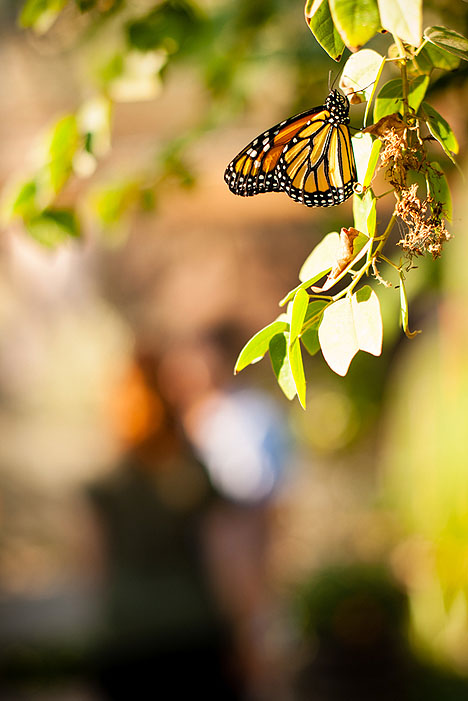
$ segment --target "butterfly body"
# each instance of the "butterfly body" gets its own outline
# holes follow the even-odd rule
[[[296,201],[311,207],[317,206],[324,207],[340,204],[352,194],[357,177],[349,130],[349,101],[336,90],[332,90],[323,105],[302,113],[280,123],[256,138],[239,153],[228,166],[225,172],[225,181],[233,193],[242,196],[251,196],[265,192],[283,191]]]

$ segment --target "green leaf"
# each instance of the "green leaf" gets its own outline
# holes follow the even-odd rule
[[[375,139],[372,145],[372,149],[369,157],[367,170],[364,178],[362,184],[364,188],[368,188],[372,181],[377,164],[379,159],[380,151],[382,147],[382,141],[379,139]]]
[[[413,71],[429,75],[435,69],[441,69],[447,71],[452,71],[459,67],[460,63],[460,58],[430,43],[426,42],[414,58],[412,62]]]
[[[312,285],[323,277],[330,272],[332,266],[330,265],[329,267],[306,280],[285,295],[285,297],[278,303],[282,307],[292,300],[300,289],[306,289]]]
[[[374,123],[378,122],[383,116],[399,112],[403,115],[403,89],[401,79],[393,79],[383,86],[376,99],[374,109]],[[417,113],[425,94],[429,83],[428,76],[418,76],[409,82],[408,99],[408,105]]]
[[[94,211],[102,223],[107,226],[112,226],[119,223],[126,214],[135,206],[138,201],[139,195],[139,184],[134,181],[130,181],[111,185],[107,185],[98,190],[94,191],[91,196],[91,205]]]
[[[306,291],[303,289],[299,289],[296,294],[292,305],[290,327],[290,333],[289,344],[292,345],[301,333],[304,321],[310,298]]]
[[[344,67],[340,81],[340,85],[347,89],[351,88],[354,92],[359,93],[364,101],[369,100],[376,80],[381,71],[382,66],[385,62],[385,58],[375,51],[370,49],[362,49],[349,57]]]
[[[38,190],[36,180],[31,180],[24,183],[22,183],[17,193],[13,198],[12,202],[8,209],[11,216],[18,216],[26,220],[37,214],[38,210],[37,198]]]
[[[306,384],[303,363],[301,349],[299,339],[295,339],[297,340],[291,344],[288,344],[288,355],[291,373],[293,377],[297,395],[301,405],[305,410],[306,406]]]
[[[26,222],[26,229],[29,234],[40,243],[47,247],[53,248],[62,243],[71,237],[75,238],[80,236],[79,226],[73,211],[64,209],[54,209],[50,208],[44,210],[38,215],[32,218]]]
[[[289,329],[289,323],[283,320],[276,320],[259,331],[249,340],[241,351],[235,364],[234,373],[236,374],[249,365],[260,361],[268,350],[271,339],[276,335]]]
[[[48,162],[45,168],[47,183],[51,188],[54,193],[58,193],[62,188],[72,172],[72,168],[73,158],[77,150],[79,143],[79,137],[76,116],[72,114],[59,119],[54,126],[51,133],[48,148]]]
[[[379,139],[373,140],[370,134],[360,132],[351,138],[354,152],[358,178],[358,182],[362,184],[363,188],[368,187],[372,179],[378,160],[380,150],[382,143]]]
[[[105,62],[100,65],[96,72],[98,77],[104,88],[106,88],[124,73],[125,66],[124,55],[120,52],[110,56]]]
[[[299,274],[299,279],[304,282],[314,277],[319,273],[326,274],[333,266],[336,260],[336,256],[339,245],[339,234],[336,232],[331,232],[325,236],[309,255],[301,267]]]
[[[393,79],[383,85],[375,101],[374,107],[373,120],[375,124],[377,122],[384,116],[398,112],[403,113],[403,92],[401,79]]]
[[[411,169],[407,173],[407,185],[410,186],[416,183],[418,186],[418,198],[422,200],[427,196],[427,184],[425,176],[422,172]]]
[[[447,179],[443,172],[441,172],[439,164],[433,161],[426,173],[428,191],[435,203],[439,203],[442,209],[442,216],[446,218],[448,221],[452,221],[452,206],[450,190]]]
[[[468,39],[461,34],[451,29],[441,26],[433,26],[424,30],[424,37],[430,42],[436,46],[447,51],[463,60],[468,61]]]
[[[279,385],[286,397],[291,401],[296,395],[296,386],[289,361],[288,350],[288,338],[289,334],[286,332],[276,334],[271,339],[269,345],[270,360]]]
[[[196,6],[187,0],[167,0],[158,5],[147,14],[135,20],[131,20],[126,26],[127,40],[131,47],[144,52],[161,48],[172,54],[176,53],[185,48],[190,41],[200,33],[201,16]]]
[[[370,238],[374,238],[376,227],[376,199],[372,190],[370,188],[365,191],[363,195],[354,194],[353,199],[353,205],[354,227],[361,232]]]
[[[66,4],[67,0],[26,0],[18,19],[18,22],[21,27],[34,29],[39,34],[45,33],[52,25],[60,12]]]
[[[425,116],[425,120],[428,128],[433,137],[440,143],[443,149],[450,159],[454,160],[452,154],[457,154],[459,150],[458,142],[450,126],[447,122],[432,106],[425,102],[423,102],[422,107]]]
[[[318,324],[317,326],[309,329],[302,334],[301,340],[309,355],[314,356],[320,349],[320,345],[318,335]],[[319,324],[321,321],[320,317]]]
[[[379,14],[377,0],[330,0],[330,9],[334,23],[347,47],[353,51],[357,51],[379,31],[381,27]]]
[[[328,0],[307,0],[305,7],[305,18],[309,27],[317,41],[328,54],[332,58],[336,61],[340,61],[344,50],[345,46],[333,22],[330,11]]]
[[[318,326],[324,309],[329,303],[328,301],[321,299],[316,299],[312,298],[307,308],[306,313],[304,320],[304,325]]]
[[[399,285],[400,293],[400,323],[402,327],[404,332],[408,338],[412,338],[421,332],[418,330],[411,332],[409,329],[408,301],[404,281],[403,273],[400,270],[400,287]]]
[[[306,329],[301,336],[301,341],[309,354],[314,356],[320,348],[320,345],[318,337],[318,329],[322,320],[324,308],[329,304],[324,300],[313,300],[309,303],[304,321],[304,326]]]
[[[359,349],[375,355],[380,355],[382,346],[383,330],[379,301],[376,294],[369,286],[365,286],[351,297],[347,296],[326,308],[319,329],[319,339],[322,352],[327,363],[333,371],[342,376],[346,375],[350,364]]]
[[[75,0],[76,3],[81,13],[87,12],[91,10],[96,7],[98,0]]]
[[[409,44],[416,47],[421,43],[422,27],[422,0],[378,0],[378,5],[381,19],[382,27]]]
[[[418,76],[409,82],[408,101],[410,107],[416,112],[417,112],[423,100],[429,84],[429,77],[425,76]]]

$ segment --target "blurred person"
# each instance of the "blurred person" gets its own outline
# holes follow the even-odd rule
[[[203,468],[189,447],[173,409],[165,398],[158,384],[155,362],[151,356],[140,354],[128,373],[111,404],[112,420],[127,449],[121,464],[107,479],[90,487],[89,496],[99,523],[103,542],[104,572],[105,623],[104,636],[97,659],[97,683],[107,699],[121,700],[153,698],[164,692],[176,699],[199,693],[206,698],[239,699],[241,683],[230,654],[229,633],[211,589],[204,551],[205,522],[215,496]]]
[[[217,506],[211,510],[206,534],[212,577],[223,609],[234,627],[237,655],[247,686],[248,698],[257,700],[285,699],[283,667],[282,618],[281,605],[273,589],[269,567],[269,560],[275,499],[291,457],[286,417],[269,394],[257,388],[246,386],[237,378],[233,380],[233,368],[240,344],[240,332],[235,324],[226,322],[211,329],[167,354],[163,360],[164,376],[173,402],[178,406],[190,439],[220,497]]]

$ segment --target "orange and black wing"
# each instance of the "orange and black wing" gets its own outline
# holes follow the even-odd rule
[[[340,204],[352,194],[357,177],[355,162],[351,142],[348,124],[333,124],[323,119],[319,114],[307,125],[299,130],[284,148],[277,165],[277,177],[280,188],[295,200],[311,207],[317,206],[324,207]]]
[[[310,123],[314,115],[324,114],[324,119],[329,113],[321,105],[291,118],[274,126],[249,143],[233,160],[227,167],[224,176],[226,182],[233,193],[242,196],[252,196],[263,192],[279,191],[283,189],[279,176],[279,162],[285,148],[295,136],[299,132]]]

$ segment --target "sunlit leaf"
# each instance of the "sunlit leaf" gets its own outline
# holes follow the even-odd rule
[[[442,208],[442,216],[446,218],[448,221],[452,221],[452,206],[450,190],[447,179],[443,172],[441,172],[439,164],[435,162],[430,164],[430,168],[426,171],[427,182],[429,193],[435,202],[440,204]]]
[[[330,9],[334,23],[347,47],[354,51],[358,50],[378,32],[381,27],[379,14],[377,0],[330,0]]]
[[[292,300],[300,289],[306,289],[314,285],[314,283],[318,281],[330,272],[332,268],[332,265],[329,265],[326,269],[319,272],[310,278],[306,280],[285,295],[285,297],[279,302],[279,306],[283,307]]]
[[[354,151],[358,177],[358,181],[365,189],[369,186],[372,180],[378,161],[379,154],[381,149],[382,143],[379,139],[374,139],[367,133],[360,132],[352,137],[353,151]]]
[[[288,332],[279,333],[272,337],[269,344],[269,351],[271,363],[279,385],[286,397],[291,400],[296,396],[296,387],[289,360],[288,351]]]
[[[363,187],[366,188],[371,184],[378,161],[383,142],[379,139],[375,139],[373,143],[371,152],[369,157],[368,164],[364,179],[362,183]]]
[[[308,25],[317,41],[328,54],[336,61],[340,61],[344,48],[344,44],[333,22],[330,12],[329,4],[328,0],[307,0],[305,8],[305,17]]]
[[[131,102],[154,99],[160,93],[162,85],[160,73],[167,61],[167,54],[161,50],[142,52],[136,51],[125,52],[121,73],[106,86],[112,99],[118,102]]]
[[[381,70],[382,65],[385,61],[384,57],[375,51],[370,49],[362,49],[349,57],[344,67],[340,81],[340,85],[347,95],[349,90],[359,93],[363,101],[369,100],[371,96],[375,82]]]
[[[418,330],[411,332],[409,329],[408,301],[405,287],[404,278],[400,271],[400,287],[399,285],[400,293],[400,323],[405,334],[408,338],[412,338],[421,332]]]
[[[380,355],[382,350],[383,330],[382,320],[379,300],[376,294],[370,286],[364,286],[358,290],[352,297],[352,303],[354,323],[359,349],[376,356]]]
[[[378,0],[378,4],[382,26],[385,29],[409,44],[416,47],[420,44],[422,36],[422,0]]]
[[[303,363],[301,349],[299,339],[296,339],[292,344],[288,343],[288,354],[292,377],[293,377],[297,395],[302,407],[306,409],[306,384]]]
[[[435,45],[464,60],[468,61],[468,39],[461,34],[452,29],[441,26],[433,26],[424,30],[424,36],[427,40]]]
[[[370,156],[372,150],[373,140],[370,134],[359,132],[352,137],[352,144],[357,170],[357,178],[359,183],[363,184],[364,179],[367,171]]]
[[[299,289],[294,298],[291,311],[290,332],[290,337],[289,342],[291,346],[301,333],[310,298],[306,291],[302,289]]]
[[[359,349],[354,323],[351,298],[347,296],[326,307],[318,332],[319,340],[324,359],[333,371],[342,376],[346,375],[352,359]]]
[[[58,193],[64,185],[72,172],[73,160],[79,144],[79,135],[76,116],[72,114],[62,117],[54,126],[50,138],[48,149],[48,162],[46,163],[45,170],[48,184],[54,193]]]
[[[441,145],[447,155],[453,160],[452,154],[457,154],[459,150],[458,142],[450,126],[447,122],[432,106],[425,102],[422,105],[422,106],[427,126],[432,135]]]
[[[374,291],[366,285],[351,297],[347,296],[326,308],[318,332],[321,349],[327,363],[333,371],[342,376],[346,374],[353,358],[359,349],[375,355],[380,355],[382,346],[383,330],[379,301]]]
[[[31,236],[44,246],[52,248],[62,243],[71,237],[74,238],[80,236],[80,229],[75,214],[70,210],[49,208],[45,210],[38,215],[30,219],[26,223],[26,230]]]
[[[302,283],[289,292],[285,296],[280,302],[280,306],[283,306],[293,299],[299,289],[305,289],[311,286],[323,277],[329,273],[336,261],[336,255],[340,245],[339,235],[336,231],[326,235],[316,247],[311,252],[302,266],[298,276]]]
[[[288,330],[289,326],[288,322],[284,321],[276,320],[259,331],[249,340],[241,351],[236,362],[234,370],[235,375],[249,365],[260,361],[268,350],[271,339],[276,335],[284,331]]]
[[[299,274],[299,279],[304,282],[312,278],[319,273],[324,271],[328,272],[334,264],[339,245],[339,234],[336,232],[331,232],[325,236],[309,255],[301,267]]]
[[[375,235],[376,223],[376,199],[371,189],[369,187],[363,195],[354,194],[353,199],[353,205],[354,227],[367,236],[371,238]]]
[[[363,119],[364,128],[367,124],[367,120],[371,109],[371,105],[377,93],[378,86],[380,82],[381,76],[386,63],[387,62],[383,61],[377,74],[369,94]]]

